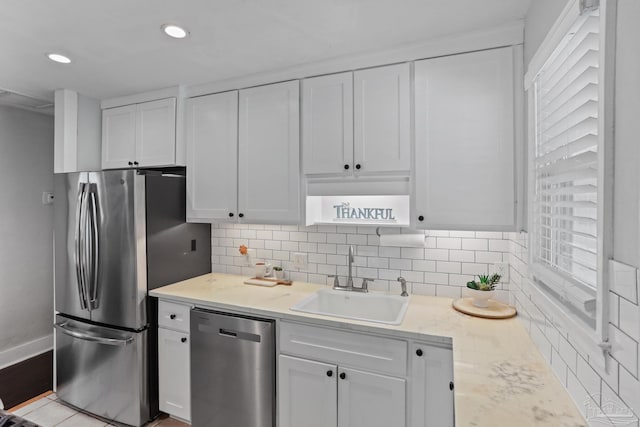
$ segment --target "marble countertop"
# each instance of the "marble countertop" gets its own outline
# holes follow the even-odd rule
[[[476,318],[454,311],[451,298],[412,295],[404,320],[401,325],[387,325],[291,311],[290,307],[323,286],[307,283],[296,282],[291,286],[262,287],[242,284],[246,277],[234,275],[212,273],[152,290],[149,295],[164,299],[224,310],[291,320],[308,321],[316,324],[433,342],[453,342],[456,426],[526,427],[533,426],[575,427],[587,425],[568,393],[555,377],[518,319],[494,320]]]

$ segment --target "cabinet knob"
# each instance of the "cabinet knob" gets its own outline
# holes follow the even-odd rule
[[[182,337],[181,340],[182,343],[186,343],[187,342],[187,338],[186,337]]]
[[[130,166],[134,165],[133,164],[133,162],[129,161],[128,164]]]
[[[233,217],[234,215],[235,214],[231,212],[227,215],[230,217]]]
[[[348,170],[350,168],[349,164],[345,164],[344,167],[345,170]]]
[[[424,216],[420,215],[419,217],[418,215],[418,219],[420,222],[424,221]]]
[[[449,383],[449,388],[451,391],[454,390],[454,383],[452,382]]]
[[[355,167],[357,170],[361,169],[361,165],[360,164],[356,164]]]
[[[343,380],[346,379],[346,373],[342,372],[342,374],[341,372],[339,376],[341,380],[342,378]]]
[[[332,377],[333,376],[333,372],[332,370],[328,370],[326,373],[326,374],[328,377]]]
[[[243,219],[244,215],[243,213],[239,213],[238,215],[241,219],[242,217]]]
[[[170,319],[174,320],[176,318],[176,314],[170,314]]]
[[[423,353],[422,349],[417,349],[416,351],[416,355],[420,357],[424,356],[423,355]]]
[[[134,161],[133,164],[137,166],[138,165],[140,164],[136,161]]]

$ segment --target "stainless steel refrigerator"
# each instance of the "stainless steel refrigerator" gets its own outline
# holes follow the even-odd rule
[[[185,177],[179,174],[154,171],[126,170],[101,171],[55,175],[54,212],[56,377],[57,395],[61,400],[82,410],[119,423],[140,426],[158,413],[157,378],[157,302],[147,295],[148,290],[174,282],[211,272],[211,243],[210,226],[206,224],[186,224],[185,219]]]

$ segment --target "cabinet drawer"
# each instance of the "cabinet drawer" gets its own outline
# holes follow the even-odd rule
[[[160,300],[158,306],[158,322],[159,326],[182,332],[189,333],[190,329],[190,311],[191,307],[187,305],[164,301]]]
[[[378,337],[311,326],[282,322],[280,326],[280,352],[292,355],[338,364],[342,366],[350,366],[378,372],[401,376],[407,375],[407,341]]]

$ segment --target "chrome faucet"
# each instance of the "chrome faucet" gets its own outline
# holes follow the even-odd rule
[[[348,253],[348,273],[347,282],[345,286],[340,285],[338,275],[329,275],[328,277],[334,279],[333,284],[333,289],[338,290],[342,290],[358,292],[368,292],[368,283],[374,281],[374,279],[368,278],[363,278],[361,287],[354,287],[353,282],[353,277],[352,272],[354,260],[354,250],[352,245],[350,245]]]
[[[349,245],[348,258],[348,276],[347,281],[346,288],[351,289],[353,289],[352,264],[353,265],[354,260],[354,256],[353,245]]]

